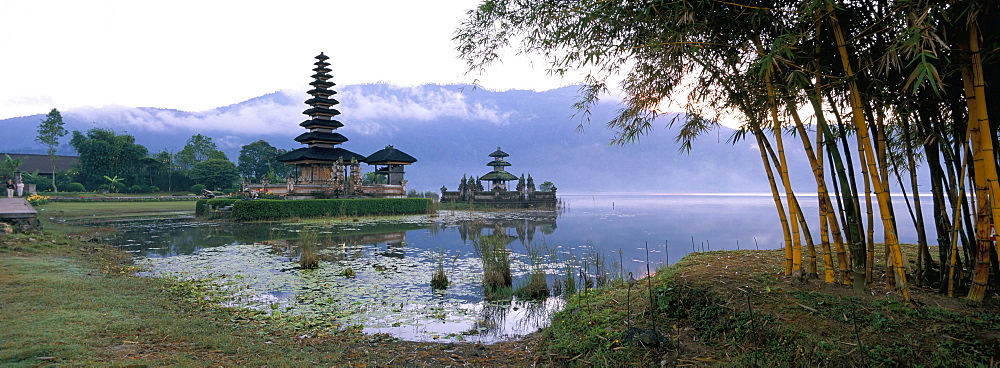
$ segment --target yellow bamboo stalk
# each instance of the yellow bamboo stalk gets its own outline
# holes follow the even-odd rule
[[[838,217],[828,190],[821,190],[820,194],[823,200],[820,203],[821,210],[826,209],[824,217],[821,222],[828,225],[833,238],[833,247],[837,255],[838,265],[838,269],[841,274],[841,282],[845,285],[851,285],[851,279],[849,275],[851,267],[840,226]],[[814,89],[816,94],[809,97],[817,120],[818,132],[823,132],[828,129],[826,126],[827,122],[823,115],[822,101],[821,81],[817,80]],[[817,164],[822,173],[823,161],[823,144],[825,134],[817,133]],[[825,185],[825,179],[823,182],[823,188],[828,189]],[[837,142],[831,142],[833,145]]]
[[[822,160],[822,154],[815,153],[796,106],[789,102],[788,107],[789,114],[792,116],[796,131],[801,140],[808,159],[813,169],[814,178],[817,184],[821,233],[821,245],[823,253],[824,271],[824,281],[830,283],[836,282],[828,233],[828,223],[827,214],[830,210],[828,203],[829,197],[824,175]],[[809,261],[812,273],[816,274],[816,249],[809,241]],[[817,149],[821,150],[822,134],[817,134]]]
[[[879,109],[876,118],[876,125],[878,129],[876,134],[879,144],[876,145],[876,155],[879,171],[877,173],[882,184],[882,191],[888,193],[890,189],[888,184],[890,183],[888,166],[886,158],[887,145],[885,133],[884,114]],[[890,262],[886,262],[886,276],[888,281],[894,281],[895,276],[892,271],[892,266]],[[887,260],[889,259],[890,251],[887,244],[883,249]],[[892,215],[893,223],[895,216],[893,211]],[[891,212],[892,207],[889,207]],[[888,284],[893,286],[893,283]]]
[[[990,240],[991,228],[1000,214],[995,203],[1000,192],[997,188],[997,172],[992,143],[992,130],[989,125],[988,113],[985,103],[985,93],[980,52],[979,28],[976,21],[968,22],[968,40],[966,44],[969,54],[970,64],[962,68],[963,80],[969,113],[969,137],[973,153],[974,178],[976,197],[976,235],[977,249],[973,280],[968,297],[972,301],[982,301],[985,295],[990,268],[990,252],[994,243]]]
[[[832,2],[827,2],[827,8],[838,49],[848,82],[850,100],[852,107],[852,120],[857,131],[858,144],[864,152],[869,173],[877,171],[875,158],[873,152],[868,130],[863,113],[861,95],[850,61],[843,30],[840,25]],[[905,300],[909,301],[910,297],[902,258],[902,254],[898,241],[894,224],[889,217],[890,213],[891,199],[888,192],[883,191],[879,175],[869,175],[873,182],[878,200],[885,233],[886,245],[890,251],[890,260],[895,271],[895,283]]]
[[[955,270],[957,263],[958,241],[960,227],[961,201],[964,196],[965,180],[965,173],[967,172],[968,160],[970,155],[967,151],[968,147],[968,139],[963,145],[963,162],[960,169],[958,181],[959,185],[953,206],[952,243],[949,261],[948,278],[948,297],[954,297],[954,292]]]
[[[788,174],[786,158],[784,154],[782,134],[781,130],[782,126],[778,113],[773,86],[771,82],[771,74],[769,72],[765,74],[765,83],[769,100],[769,110],[773,123],[776,151],[776,155],[779,161],[777,164],[780,177],[785,190],[786,198],[789,204],[789,213],[792,220],[790,224],[792,233],[792,273],[801,269],[802,256],[801,241],[799,231],[799,221],[802,217],[799,209],[797,203]]]
[[[779,223],[784,237],[785,263],[785,275],[790,275],[792,271],[792,242],[787,217],[784,208],[771,167],[765,147],[767,144],[764,134],[759,127],[751,127],[754,135],[757,142],[766,175],[768,180],[772,195],[779,218]]]

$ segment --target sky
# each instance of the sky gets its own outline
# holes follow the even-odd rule
[[[482,0],[283,1],[175,0],[169,1],[25,0],[0,0],[0,119],[46,113],[53,108],[66,109],[113,106],[170,108],[187,111],[203,111],[240,102],[275,91],[307,89],[316,55],[323,51],[330,59],[333,81],[339,85],[384,82],[402,86],[414,86],[426,83],[476,83],[490,90],[528,89],[541,91],[579,83],[580,78],[548,76],[543,62],[511,54],[504,57],[504,63],[492,66],[485,75],[466,73],[466,65],[458,57],[452,37],[468,11]]]

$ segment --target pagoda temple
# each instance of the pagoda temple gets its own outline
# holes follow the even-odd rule
[[[504,159],[510,156],[499,148],[489,155],[493,159],[486,164],[493,170],[478,178],[466,176],[462,178],[457,191],[448,191],[446,187],[441,188],[441,202],[469,202],[486,204],[498,207],[520,208],[539,207],[554,207],[557,202],[556,191],[554,187],[549,191],[536,191],[533,179],[529,173],[526,178],[523,173],[520,178],[512,174],[505,169],[513,164]],[[517,181],[516,190],[508,190],[507,181]],[[483,185],[484,181],[491,182],[490,189],[486,190]]]
[[[296,137],[295,141],[308,145],[277,156],[277,161],[296,167],[284,185],[263,182],[258,185],[247,185],[248,189],[267,191],[284,195],[289,198],[346,197],[405,197],[406,192],[403,166],[415,163],[416,159],[390,145],[370,156],[364,156],[339,146],[349,140],[336,130],[345,125],[334,118],[341,113],[334,107],[340,103],[333,96],[335,83],[330,81],[329,57],[322,53],[315,57],[313,80],[310,84],[313,88],[306,92],[312,97],[305,101],[310,108],[302,112],[310,118],[298,125],[308,130]],[[386,177],[386,184],[364,184],[360,163],[375,165],[377,175]]]
[[[505,168],[512,165],[504,159],[510,155],[502,151],[500,147],[499,148],[488,156],[494,159],[486,164],[494,169],[493,170],[479,178],[479,180],[492,182],[491,189],[496,190],[507,190],[506,183],[508,181],[519,180],[516,176],[505,171]]]

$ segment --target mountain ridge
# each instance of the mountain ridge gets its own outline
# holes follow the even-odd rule
[[[463,175],[480,176],[490,171],[488,154],[499,146],[510,155],[508,170],[517,176],[531,174],[537,184],[549,180],[565,192],[769,192],[754,142],[726,142],[733,131],[724,127],[697,141],[689,154],[680,153],[672,135],[677,131],[665,127],[670,116],[663,116],[654,123],[655,128],[636,143],[620,146],[608,144],[614,134],[601,123],[611,120],[620,106],[612,102],[602,102],[591,108],[590,125],[574,117],[577,87],[570,86],[541,92],[524,90],[492,91],[467,85],[427,85],[404,87],[387,84],[339,85],[336,108],[343,113],[336,118],[346,125],[337,131],[350,139],[342,147],[366,156],[390,144],[419,160],[405,170],[410,189],[438,191],[442,186],[454,190]],[[297,125],[306,118],[305,91],[278,91],[207,111],[190,112],[166,108],[119,106],[62,110],[67,130],[84,131],[98,127],[132,135],[153,154],[165,149],[176,153],[193,134],[207,135],[235,162],[241,146],[262,139],[277,147],[290,150],[303,146],[291,139],[306,130]],[[44,119],[44,114],[0,120],[8,134],[0,136],[0,147],[5,151],[24,153],[45,153],[45,147],[34,143],[38,123]],[[64,138],[58,154],[75,154]],[[794,159],[801,156],[790,154],[794,166],[804,164]]]

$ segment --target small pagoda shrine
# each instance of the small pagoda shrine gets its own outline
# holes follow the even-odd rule
[[[366,158],[365,162],[376,167],[375,174],[386,178],[385,182],[389,185],[405,185],[405,180],[403,179],[404,171],[403,167],[416,162],[416,159],[402,151],[395,149],[392,145],[388,145],[383,149],[374,153]]]
[[[403,166],[415,163],[416,159],[390,145],[370,156],[365,156],[338,146],[349,140],[335,130],[345,125],[334,118],[341,113],[333,107],[340,103],[332,97],[336,92],[331,89],[336,84],[330,81],[329,57],[322,53],[315,57],[313,80],[310,84],[313,88],[307,92],[312,97],[305,101],[310,108],[302,112],[310,118],[298,124],[308,130],[293,139],[308,146],[279,155],[276,159],[286,165],[293,165],[295,169],[284,185],[265,182],[255,185],[247,185],[247,189],[273,192],[291,198],[346,197],[405,197],[406,192]],[[360,163],[367,163],[376,167],[376,175],[385,175],[387,184],[364,184]]]
[[[478,180],[492,182],[491,190],[507,191],[506,182],[509,181],[517,180],[519,178],[505,171],[506,167],[511,166],[511,163],[505,161],[505,157],[509,157],[509,154],[502,151],[500,147],[488,156],[494,159],[486,164],[494,169],[493,170],[479,178]]]
[[[523,173],[520,178],[510,173],[505,169],[512,164],[504,159],[510,156],[499,148],[488,156],[494,158],[486,165],[492,168],[490,172],[478,178],[465,176],[461,180],[457,191],[448,191],[446,187],[442,187],[441,202],[465,202],[486,204],[497,207],[518,208],[545,207],[554,207],[557,202],[556,191],[554,187],[549,191],[537,191],[533,179],[529,173],[526,178]],[[516,190],[508,190],[507,181],[517,181]],[[491,182],[490,189],[486,190],[483,185],[484,181]]]

